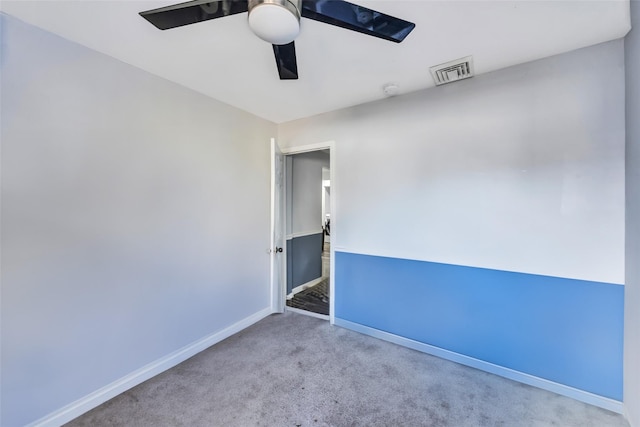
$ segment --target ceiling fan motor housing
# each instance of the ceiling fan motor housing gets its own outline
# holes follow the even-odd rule
[[[249,0],[248,5],[248,10],[249,14],[248,19],[250,27],[255,34],[262,39],[274,45],[284,45],[293,41],[299,33],[300,27],[300,16],[301,0]]]

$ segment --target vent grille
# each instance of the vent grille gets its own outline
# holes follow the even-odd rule
[[[437,86],[472,77],[473,75],[473,59],[471,55],[463,58],[447,62],[430,68],[431,73]]]

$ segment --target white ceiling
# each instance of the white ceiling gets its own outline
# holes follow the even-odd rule
[[[158,30],[139,16],[138,12],[181,2],[177,0],[122,1],[4,1],[0,4],[1,10],[22,20],[162,77],[274,122],[280,123],[383,98],[382,85],[391,82],[398,84],[401,94],[434,86],[429,70],[431,66],[473,54],[476,74],[483,73],[622,37],[630,30],[629,0],[607,0],[539,1],[517,0],[487,1],[351,0],[355,3],[416,23],[416,27],[401,45],[303,18],[301,24],[301,33],[296,40],[299,80],[279,81],[271,46],[253,35],[248,27],[246,13],[163,31]]]

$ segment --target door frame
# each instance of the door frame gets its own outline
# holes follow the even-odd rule
[[[329,308],[329,320],[332,325],[335,323],[335,245],[337,241],[336,236],[336,215],[337,211],[336,198],[336,175],[335,171],[336,163],[336,159],[335,142],[332,140],[324,142],[306,145],[284,148],[280,148],[281,153],[286,156],[309,152],[325,150],[329,150],[330,162],[330,176],[331,188],[330,195],[331,233],[329,286],[330,291]],[[285,216],[284,220],[286,225],[287,208],[285,208],[283,214]],[[276,300],[280,296],[275,294],[271,297]],[[285,207],[287,202],[285,190],[284,199]],[[286,177],[288,172],[285,166],[285,171],[284,176]],[[284,260],[286,272],[286,256]],[[286,300],[286,291],[283,297]]]

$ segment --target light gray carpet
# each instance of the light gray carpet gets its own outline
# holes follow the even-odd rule
[[[68,424],[72,426],[422,426],[578,426],[582,427],[629,426],[622,416],[564,397],[337,327],[332,327],[326,321],[294,313],[286,313],[268,317],[238,334],[210,348],[168,371],[126,392]]]

